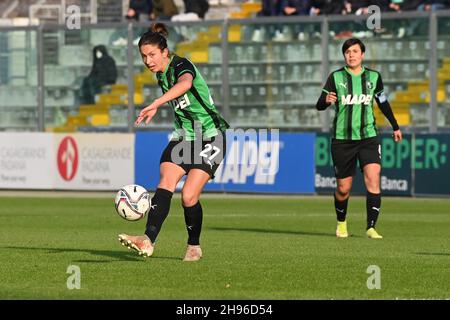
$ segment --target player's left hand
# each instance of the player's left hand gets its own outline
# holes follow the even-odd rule
[[[393,132],[393,138],[395,142],[398,142],[402,140],[402,134],[400,129]]]

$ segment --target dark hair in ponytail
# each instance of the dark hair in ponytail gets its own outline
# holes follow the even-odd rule
[[[139,48],[144,45],[156,45],[161,51],[167,48],[168,48],[167,42],[167,38],[169,34],[168,30],[166,25],[162,23],[155,23],[151,26],[150,30],[143,34],[140,39],[138,45]]]

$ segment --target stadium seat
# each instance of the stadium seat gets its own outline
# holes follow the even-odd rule
[[[391,104],[396,118],[399,126],[407,126],[411,124],[410,106],[409,103],[404,102],[392,101]],[[374,110],[375,119],[378,126],[390,126],[389,122],[386,119],[379,108],[377,106]]]
[[[207,63],[209,60],[209,51],[208,42],[206,42],[199,40],[200,41],[196,41],[195,47],[190,51],[190,58],[192,62],[197,63]]]
[[[254,16],[260,11],[261,11],[262,7],[261,3],[257,2],[245,2],[240,5],[240,10],[236,12],[232,12],[230,15],[230,18],[235,19],[243,19],[250,18]]]
[[[93,114],[91,117],[90,121],[92,126],[108,126],[110,123],[110,119],[109,114]]]
[[[228,42],[240,42],[242,39],[242,31],[243,27],[241,25],[237,24],[234,24],[230,26],[228,30]]]

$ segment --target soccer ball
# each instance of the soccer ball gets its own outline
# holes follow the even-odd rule
[[[124,186],[117,192],[115,199],[115,207],[117,212],[120,216],[126,220],[130,221],[134,221],[142,219],[146,214],[150,207],[151,200],[149,194],[145,188],[139,185],[132,184]]]

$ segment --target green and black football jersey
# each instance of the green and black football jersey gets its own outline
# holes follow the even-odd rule
[[[182,96],[169,102],[173,108],[175,120],[174,123],[175,129],[172,137],[176,139],[180,137],[180,131],[184,131],[184,136],[186,140],[191,141],[197,139],[199,134],[207,138],[215,136],[229,128],[228,123],[222,118],[214,104],[208,86],[198,70],[188,59],[173,55],[169,64],[164,72],[158,72],[157,75],[158,82],[164,94],[176,84],[179,77],[186,73],[192,74],[193,78],[193,83],[191,88]]]
[[[373,109],[374,105],[374,98],[377,97],[381,102],[385,102],[384,90],[381,75],[376,71],[363,67],[361,72],[358,76],[353,74],[345,67],[331,73],[323,89],[324,93],[335,92],[337,96],[337,100],[334,105],[335,109],[335,114],[332,135],[334,139],[340,139],[359,140],[377,136],[377,131],[374,113]]]

